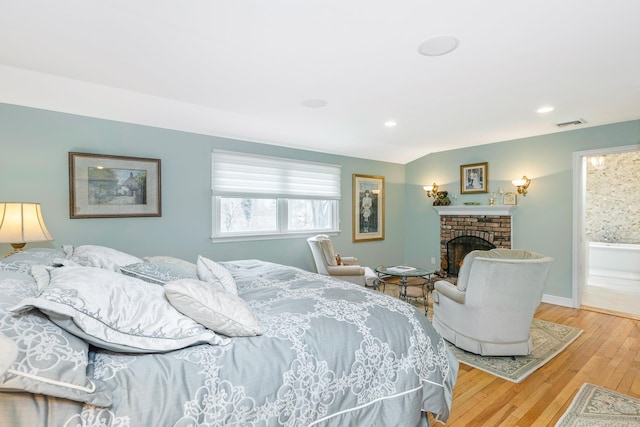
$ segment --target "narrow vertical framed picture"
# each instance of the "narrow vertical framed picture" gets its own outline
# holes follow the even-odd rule
[[[488,162],[483,163],[469,164],[460,166],[460,190],[461,194],[488,193]]]
[[[352,230],[353,242],[359,242],[377,240],[384,240],[385,206],[385,180],[383,176],[363,175],[353,174],[353,219]]]
[[[83,218],[151,217],[161,217],[161,159],[91,154],[87,153],[69,152],[70,219]]]

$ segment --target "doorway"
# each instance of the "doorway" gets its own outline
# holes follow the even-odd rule
[[[640,264],[640,231],[637,227],[640,186],[636,181],[640,170],[640,145],[628,146],[578,152],[574,153],[574,201],[573,304],[575,308],[579,307],[614,313],[625,313],[631,317],[640,318],[640,272],[634,267]]]

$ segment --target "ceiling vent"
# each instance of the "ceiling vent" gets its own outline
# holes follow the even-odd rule
[[[580,118],[580,119],[570,121],[556,124],[559,127],[565,127],[575,125],[581,125],[587,123],[585,119]]]

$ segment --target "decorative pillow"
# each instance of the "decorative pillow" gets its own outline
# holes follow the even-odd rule
[[[154,353],[170,351],[201,343],[217,344],[226,344],[230,341],[215,334],[173,308],[165,297],[163,288],[140,280],[107,270],[95,268],[66,266],[49,270],[49,285],[38,285],[43,291],[36,297],[27,298],[10,310],[14,312],[20,312],[35,307],[44,313],[55,323],[64,329],[98,347],[118,352]]]
[[[197,266],[197,271],[198,279],[210,283],[214,283],[219,282],[227,292],[237,295],[237,285],[230,272],[223,266],[207,258],[198,255]]]
[[[120,273],[143,280],[150,283],[159,284],[163,284],[170,281],[189,278],[197,278],[197,272],[196,265],[186,266],[182,264],[159,261],[147,261],[120,267]]]
[[[196,264],[190,262],[182,259],[170,256],[147,256],[143,257],[144,261],[157,262],[161,262],[180,265],[186,269],[193,269],[194,273],[196,270]]]
[[[65,256],[64,252],[55,249],[45,248],[31,248],[22,252],[16,253],[5,258],[0,258],[0,270],[9,271],[13,271],[26,274],[31,274],[31,269],[33,265],[45,265],[49,266],[54,264],[54,260]]]
[[[242,336],[255,336],[263,333],[254,314],[248,304],[238,296],[224,290],[221,285],[217,285],[193,279],[183,279],[164,284],[165,293],[171,304],[182,313],[201,324],[214,331],[231,337]]]
[[[101,381],[87,377],[89,347],[88,343],[68,333],[52,322],[43,314],[38,311],[16,314],[9,313],[8,309],[28,297],[34,297],[38,293],[36,284],[33,278],[24,274],[0,271],[0,332],[17,347],[17,356],[4,374],[0,373],[0,391],[27,392],[46,395],[88,403],[98,406],[107,407],[112,403],[111,390]],[[0,358],[7,357],[7,347],[1,343]]]
[[[142,259],[126,253],[108,247],[93,245],[85,245],[76,247],[69,245],[63,245],[62,247],[67,256],[67,258],[82,266],[95,267],[115,271],[119,271],[119,267],[131,264],[142,262]]]

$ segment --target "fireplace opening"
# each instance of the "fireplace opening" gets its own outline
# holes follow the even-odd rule
[[[470,252],[474,250],[488,250],[496,248],[496,246],[487,240],[479,237],[468,235],[463,235],[449,240],[446,245],[447,251],[446,255],[447,265],[446,271],[448,276],[457,276],[465,256]]]

